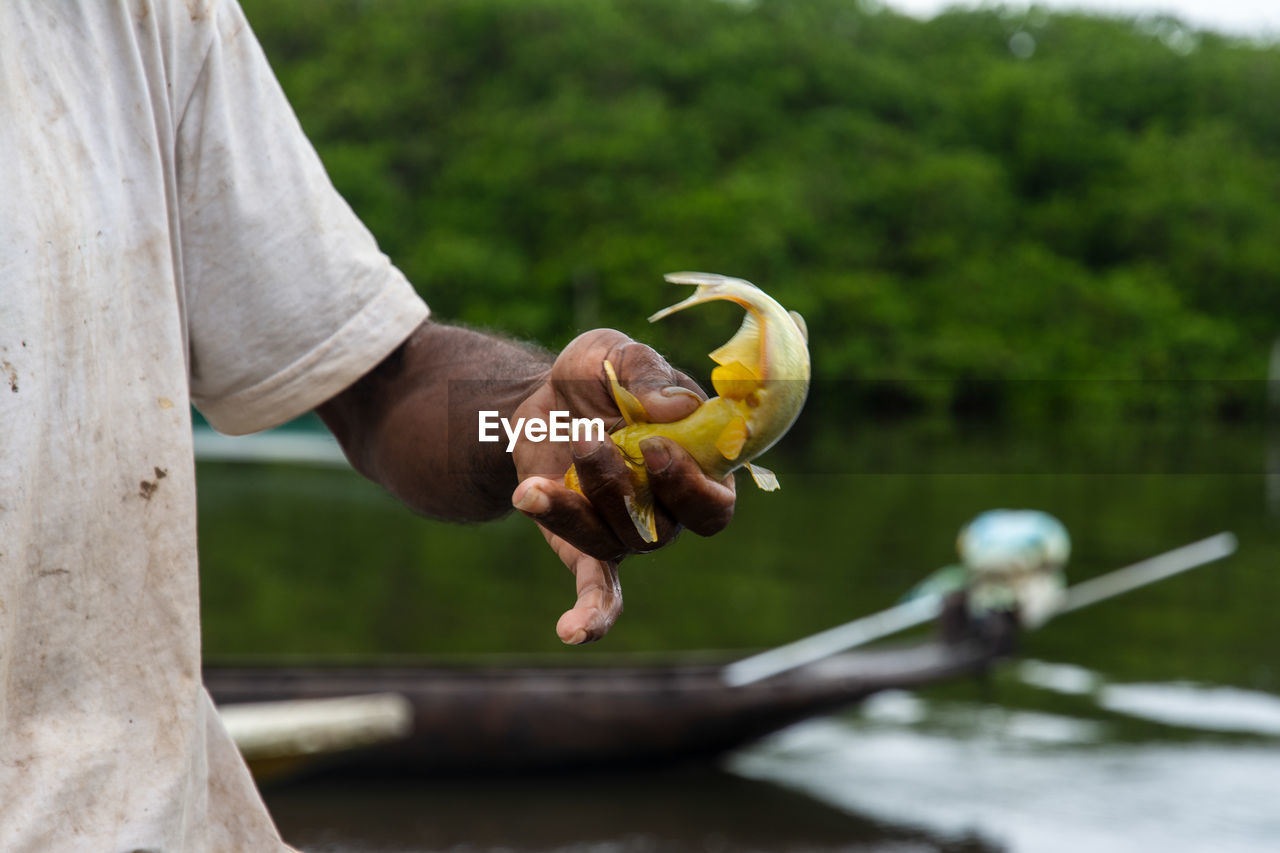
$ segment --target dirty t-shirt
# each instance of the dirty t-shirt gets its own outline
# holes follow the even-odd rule
[[[222,431],[238,433],[262,429],[309,410],[350,384],[398,345],[426,315],[425,307],[331,187],[275,81],[238,7],[230,0],[6,0],[0,4],[0,545],[0,851],[271,851],[283,846],[201,683],[197,593],[195,495],[189,401]]]

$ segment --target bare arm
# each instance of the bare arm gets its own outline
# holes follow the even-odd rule
[[[554,357],[548,353],[468,329],[425,322],[397,350],[358,382],[316,410],[336,437],[354,468],[422,515],[453,521],[481,521],[497,518],[511,510],[511,494],[517,483],[515,464],[504,443],[477,442],[478,411],[495,409],[507,416],[549,376]]]

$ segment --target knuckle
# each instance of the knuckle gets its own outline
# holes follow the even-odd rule
[[[628,553],[627,547],[610,530],[604,522],[584,512],[553,513],[538,519],[539,524],[571,546],[598,560],[608,561],[619,560]]]
[[[615,346],[611,353],[617,358],[619,370],[626,374],[630,384],[668,384],[676,373],[664,358],[655,349],[645,344],[627,339]]]
[[[727,528],[733,517],[733,506],[729,505],[728,507],[718,512],[704,514],[697,522],[696,526],[692,523],[687,526],[700,536],[712,536]]]
[[[607,438],[591,446],[584,442],[573,445],[574,463],[583,481],[583,488],[596,487],[625,475],[626,469],[620,450],[615,443]],[[579,456],[579,450],[583,451]]]

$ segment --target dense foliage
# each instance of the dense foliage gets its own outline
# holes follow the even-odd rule
[[[1233,380],[1262,378],[1280,305],[1280,49],[1187,30],[1171,18],[1134,21],[1019,11],[952,12],[925,23],[847,0],[245,0],[244,6],[281,80],[338,186],[442,318],[499,328],[555,346],[593,324],[613,325],[655,344],[700,376],[706,352],[729,336],[733,311],[707,308],[646,329],[641,318],[675,299],[660,273],[690,267],[752,278],[808,317],[817,378],[850,384],[836,405],[958,406],[977,386],[979,408],[1000,409],[1005,379],[1205,380],[1172,386],[1201,410],[1238,409],[1252,394]],[[1160,409],[1170,399],[1169,383],[1126,383],[1144,407]],[[1050,403],[1080,404],[1090,383],[1052,382]]]

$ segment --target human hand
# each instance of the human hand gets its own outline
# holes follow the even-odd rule
[[[511,498],[515,507],[537,522],[550,547],[576,577],[577,604],[561,616],[556,631],[564,643],[577,644],[597,640],[609,630],[623,608],[617,567],[625,555],[653,550],[674,540],[683,527],[708,536],[725,528],[733,514],[735,495],[732,474],[720,482],[707,477],[690,455],[674,442],[663,438],[648,439],[642,446],[648,479],[656,501],[657,541],[647,544],[636,530],[625,504],[634,491],[631,476],[615,443],[607,439],[564,442],[518,440],[512,454],[519,483]],[[576,418],[602,418],[611,430],[623,424],[602,365],[606,359],[612,364],[622,385],[638,398],[652,422],[675,421],[693,412],[706,397],[693,381],[666,363],[654,350],[612,330],[597,330],[579,336],[558,356],[547,377],[517,408],[513,417],[549,419],[552,411],[566,411]],[[565,487],[563,477],[570,464],[576,467],[583,494]]]

